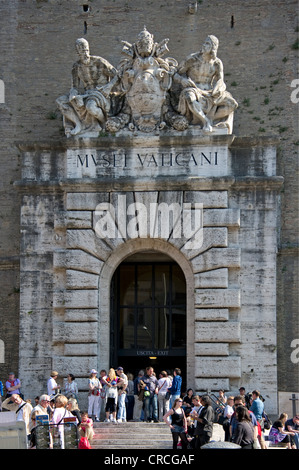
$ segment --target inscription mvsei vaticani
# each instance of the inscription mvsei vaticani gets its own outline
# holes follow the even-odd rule
[[[110,152],[110,153],[99,152],[87,153],[76,153],[75,157],[77,168],[89,168],[93,167],[116,168],[125,168],[138,167],[142,168],[167,167],[181,166],[186,167],[193,166],[217,166],[222,158],[218,151],[198,152],[187,152],[173,152],[149,153],[137,152],[133,154],[119,153]]]

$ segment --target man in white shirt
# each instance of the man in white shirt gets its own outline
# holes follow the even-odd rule
[[[57,394],[60,388],[61,387],[57,384],[56,380],[58,376],[58,372],[54,371],[52,371],[49,379],[48,380],[47,385],[48,395],[52,398]]]

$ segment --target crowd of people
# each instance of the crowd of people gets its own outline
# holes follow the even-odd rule
[[[284,443],[288,449],[299,449],[299,415],[289,418],[285,412],[272,424],[265,411],[264,400],[259,391],[255,390],[251,393],[246,393],[245,388],[241,387],[237,395],[226,397],[224,390],[219,390],[219,395],[209,394],[198,395],[190,388],[183,394],[181,370],[176,367],[171,374],[167,371],[161,371],[158,378],[153,368],[149,366],[144,370],[140,370],[135,379],[131,373],[124,373],[122,366],[115,369],[97,371],[92,368],[88,380],[88,410],[80,412],[78,401],[78,387],[74,374],[69,374],[63,386],[57,381],[59,373],[53,370],[47,382],[47,393],[35,398],[35,405],[23,396],[20,380],[11,372],[4,386],[0,380],[0,411],[15,411],[17,420],[25,422],[29,448],[36,448],[36,428],[39,415],[46,416],[50,425],[56,426],[60,435],[61,448],[63,448],[63,422],[71,417],[77,428],[78,440],[83,440],[89,447],[94,435],[93,423],[100,420],[109,423],[122,423],[128,421],[163,422],[170,427],[173,443],[173,449],[199,449],[205,444],[209,443],[213,434],[213,425],[217,423],[223,426],[225,441],[234,443],[245,449],[267,448],[264,437],[264,430],[269,429],[269,439],[274,443]]]

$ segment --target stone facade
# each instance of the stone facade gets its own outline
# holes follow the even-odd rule
[[[48,364],[61,371],[75,370],[80,389],[86,389],[86,372],[93,367],[110,368],[110,285],[113,274],[119,264],[133,253],[153,251],[165,254],[178,263],[184,272],[187,288],[187,383],[198,391],[211,390],[221,386],[227,390],[236,389],[242,382],[247,388],[262,387],[269,412],[276,412],[277,371],[276,350],[276,267],[278,195],[283,180],[275,172],[275,142],[261,139],[248,148],[246,142],[226,135],[203,136],[194,134],[177,139],[173,135],[172,152],[174,156],[189,153],[200,155],[199,149],[217,149],[219,162],[222,155],[226,158],[214,176],[213,157],[202,177],[200,164],[196,166],[197,173],[186,174],[186,167],[177,168],[175,176],[164,176],[165,166],[151,164],[151,171],[139,161],[139,169],[132,166],[123,178],[118,174],[129,168],[110,165],[110,179],[106,170],[100,174],[95,164],[85,175],[77,174],[89,164],[84,155],[107,155],[112,145],[116,153],[125,151],[129,157],[144,152],[140,138],[127,136],[89,141],[63,140],[54,144],[19,144],[22,155],[22,179],[18,185],[22,194],[21,213],[21,265],[20,346],[23,352],[19,361],[25,389],[40,391],[41,375]],[[167,238],[153,237],[149,230],[131,237],[100,238],[96,229],[96,216],[99,204],[110,202],[115,208],[119,197],[125,197],[126,208],[131,201],[142,202],[149,211],[150,204],[177,201],[203,205],[202,242],[189,250],[184,237],[174,238],[172,229]],[[169,136],[161,134],[160,138],[146,136],[146,156],[158,155]],[[240,157],[243,165],[233,165]],[[194,159],[189,157],[189,164],[194,165]],[[253,173],[248,177],[248,165]]]
[[[52,174],[64,174],[64,161],[57,159],[55,147],[60,155],[71,154],[73,149],[61,142],[64,131],[55,100],[69,88],[69,72],[74,60],[74,41],[83,35],[89,40],[92,49],[116,66],[119,61],[120,42],[123,38],[133,42],[144,24],[155,33],[158,41],[168,36],[171,55],[175,44],[175,57],[180,62],[203,41],[207,34],[215,33],[220,41],[219,53],[225,66],[225,78],[239,105],[235,113],[234,133],[245,138],[235,140],[230,149],[229,161],[233,169],[229,177],[219,177],[215,188],[208,176],[201,188],[188,186],[188,191],[212,191],[215,203],[222,191],[227,192],[229,206],[220,208],[239,210],[242,232],[234,224],[217,227],[219,244],[224,243],[224,230],[231,245],[243,243],[241,260],[248,268],[241,278],[238,266],[218,266],[216,278],[208,270],[203,278],[199,270],[195,276],[197,289],[224,289],[236,285],[241,292],[242,315],[246,310],[240,344],[234,331],[233,341],[218,342],[217,357],[234,353],[247,357],[249,367],[242,369],[242,377],[229,379],[234,390],[240,382],[258,384],[255,355],[277,348],[277,370],[278,390],[285,392],[298,390],[298,310],[298,185],[297,124],[298,104],[291,100],[298,63],[297,1],[255,2],[224,1],[213,3],[203,0],[196,9],[189,8],[189,0],[161,2],[141,1],[88,2],[11,0],[0,5],[3,26],[0,32],[2,51],[0,62],[1,90],[5,89],[5,97],[0,96],[1,160],[0,212],[1,222],[0,257],[1,301],[0,375],[3,381],[10,370],[23,371],[23,357],[32,357],[38,371],[34,377],[42,389],[53,365],[50,351],[55,350],[54,359],[65,353],[62,346],[61,336],[53,333],[51,305],[54,289],[69,282],[79,287],[78,276],[87,287],[93,286],[101,263],[92,257],[94,269],[83,276],[57,269],[53,272],[53,250],[66,250],[65,227],[70,223],[70,230],[88,230],[88,210],[74,206],[68,210],[67,223],[65,219],[67,187],[47,182]],[[244,287],[254,275],[262,280],[264,272],[259,270],[252,259],[250,250],[256,250],[261,240],[265,243],[269,233],[259,229],[259,217],[264,217],[262,222],[272,228],[270,195],[278,190],[273,180],[275,164],[277,175],[283,176],[285,182],[279,191],[280,209],[276,219],[277,249],[277,300],[273,292],[277,315],[277,346],[267,333],[267,346],[250,347],[253,330],[251,321],[257,321],[258,311],[249,303],[253,300]],[[240,318],[240,307],[227,307],[217,310],[214,298],[213,305],[195,309],[196,325],[206,325],[206,317],[222,324]],[[65,310],[54,307],[57,320],[81,321],[83,313],[88,322],[97,322],[94,310],[86,308]],[[30,185],[26,178],[34,168],[29,168],[33,152],[38,163],[42,154],[43,170],[37,179],[44,179],[42,195],[38,202],[38,186]],[[34,278],[37,292],[39,282],[43,287],[44,297],[22,291],[27,278],[24,262]],[[215,355],[214,343],[197,341],[195,347],[196,355]],[[43,331],[43,342],[31,341],[28,353],[23,350],[25,330],[32,339],[32,332]],[[64,347],[69,355],[81,353],[82,345],[68,344]],[[152,191],[148,182],[134,182],[134,191]],[[253,142],[260,136],[277,135],[277,143]],[[266,263],[273,255],[270,240],[266,252],[260,255],[260,263]],[[84,343],[84,350],[92,356],[97,354],[96,342]],[[53,209],[52,221],[45,216],[45,202]],[[81,180],[79,193],[89,194],[89,186]],[[14,145],[16,141],[35,142],[21,149]],[[25,224],[32,248],[28,247],[21,222]],[[26,147],[29,153],[27,165],[20,156]],[[206,253],[200,263],[200,269],[211,261]],[[180,184],[169,182],[172,191],[182,191]],[[266,290],[270,289],[276,279],[267,277]],[[269,157],[275,145],[278,149],[276,161]],[[28,226],[30,218],[42,224],[33,228]],[[107,182],[109,192],[117,190],[115,183]],[[36,267],[35,247],[39,255],[40,267]],[[220,207],[209,208],[211,218]],[[271,180],[260,180],[260,175],[271,175]],[[273,362],[268,362],[263,370],[270,370]],[[41,309],[42,317],[35,317],[37,308]],[[274,318],[269,314],[266,324],[270,325]],[[81,390],[86,386],[86,379],[82,377]],[[258,213],[255,209],[257,202],[263,211]],[[23,325],[24,311],[29,322]],[[229,217],[222,213],[223,220],[227,223]],[[96,147],[84,144],[89,151]],[[38,210],[30,214],[29,208]]]

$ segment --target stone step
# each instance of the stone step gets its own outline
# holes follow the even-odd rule
[[[94,432],[109,432],[113,431],[114,432],[118,430],[121,432],[129,430],[131,432],[138,432],[142,431],[146,429],[150,432],[165,432],[169,433],[169,427],[164,423],[148,423],[138,422],[116,423],[108,422],[110,423],[104,423],[94,422]]]
[[[94,425],[95,436],[91,443],[91,447],[94,449],[145,449],[172,449],[172,436],[169,427],[164,423],[149,423],[128,421],[127,423],[116,423],[95,422]],[[224,434],[222,426],[215,424],[213,428],[213,440],[220,441],[224,441]]]
[[[150,423],[138,422],[116,423],[102,423],[94,422],[94,428],[95,434],[91,444],[93,449],[172,449],[172,436],[168,426],[163,423]]]

